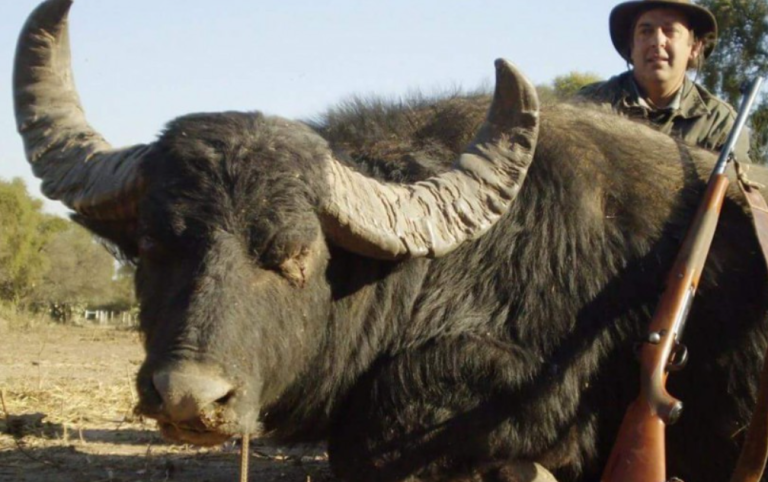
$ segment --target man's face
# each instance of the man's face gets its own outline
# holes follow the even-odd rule
[[[631,54],[631,59],[634,66],[634,74],[641,86],[648,90],[679,88],[683,81],[689,60],[699,54],[700,48],[700,42],[694,43],[693,33],[690,29],[687,17],[678,10],[670,9],[654,9],[641,14],[634,27]]]

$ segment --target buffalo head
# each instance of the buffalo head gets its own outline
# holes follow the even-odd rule
[[[176,440],[202,444],[218,443],[240,432],[258,433],[260,421],[297,377],[306,373],[316,352],[323,349],[333,317],[331,303],[343,295],[333,291],[331,279],[344,274],[329,268],[335,252],[382,260],[444,256],[466,241],[480,237],[504,214],[516,197],[533,156],[538,130],[538,101],[533,87],[510,63],[496,61],[496,91],[484,125],[450,171],[413,184],[388,184],[369,178],[336,159],[324,138],[302,123],[254,113],[196,114],[174,120],[155,143],[114,149],[86,121],[72,79],[66,17],[73,0],[47,0],[32,13],[20,34],[13,83],[17,123],[34,173],[43,180],[43,193],[75,210],[78,220],[137,260],[137,291],[141,306],[140,319],[147,355],[139,375],[140,411],[158,420],[165,435]]]

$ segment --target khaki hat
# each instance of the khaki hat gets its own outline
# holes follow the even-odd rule
[[[717,23],[715,17],[708,9],[694,4],[689,0],[636,0],[619,4],[611,11],[609,22],[611,39],[616,50],[626,61],[631,62],[629,41],[632,37],[631,30],[634,22],[641,13],[656,8],[669,8],[681,11],[687,15],[692,29],[699,39],[710,37],[713,41],[705,42],[704,58],[708,57],[714,48],[717,37]]]

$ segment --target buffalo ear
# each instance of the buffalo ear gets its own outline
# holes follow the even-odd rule
[[[117,259],[121,261],[136,262],[139,254],[138,247],[138,227],[137,222],[129,220],[111,221],[104,221],[86,217],[78,214],[72,214],[71,219],[85,228],[100,239],[107,250]]]

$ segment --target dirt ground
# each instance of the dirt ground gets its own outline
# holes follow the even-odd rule
[[[0,323],[0,387],[4,404],[0,409],[0,481],[85,481],[124,482],[151,481],[239,481],[240,443],[230,442],[221,447],[207,449],[168,444],[161,439],[153,422],[135,417],[132,412],[136,397],[133,380],[143,357],[138,334],[130,330],[97,326],[79,327],[48,324],[21,328],[9,327]],[[255,439],[251,441],[249,482],[330,482],[335,480],[331,475],[323,447],[278,447]]]

